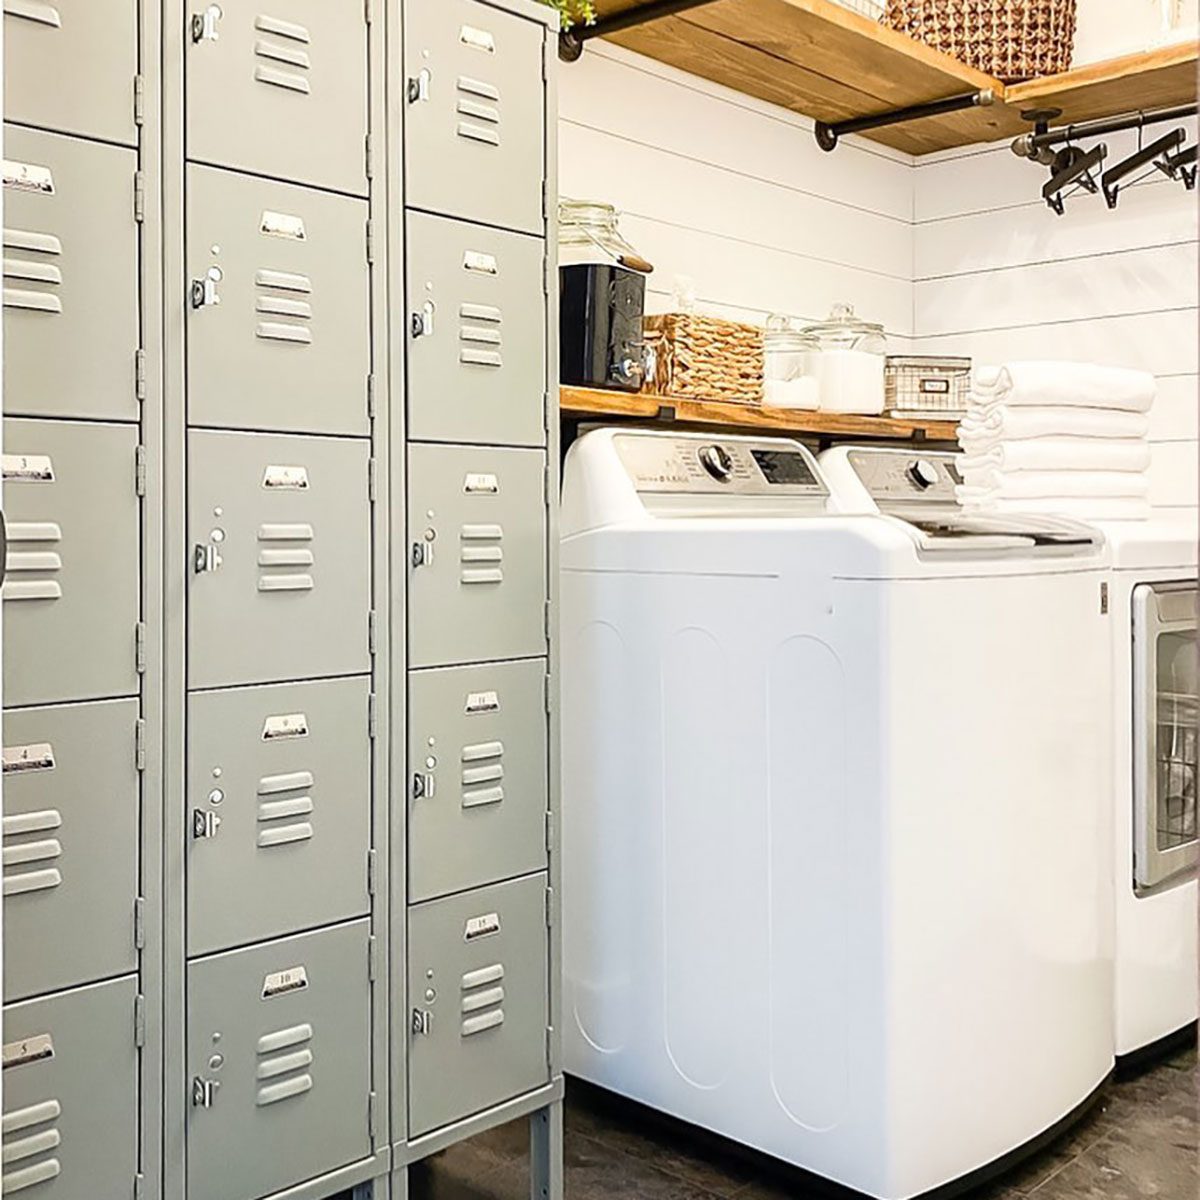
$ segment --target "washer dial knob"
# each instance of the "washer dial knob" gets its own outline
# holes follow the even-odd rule
[[[908,473],[910,480],[915,484],[917,488],[923,491],[935,486],[939,482],[940,476],[936,466],[927,460],[917,459],[909,466]]]
[[[698,453],[700,463],[711,477],[720,482],[727,482],[731,476],[734,468],[734,462],[732,457],[726,449],[717,444],[710,444],[702,447]]]

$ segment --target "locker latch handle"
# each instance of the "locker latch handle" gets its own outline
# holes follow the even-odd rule
[[[428,531],[424,540],[412,543],[412,565],[414,569],[432,566],[434,561],[434,552],[433,539]]]
[[[432,336],[434,332],[434,318],[436,309],[433,301],[426,301],[420,311],[414,313],[411,320],[412,336],[416,338]]]
[[[195,545],[193,553],[193,567],[196,574],[209,573],[217,570],[223,565],[223,559],[220,553],[218,545],[210,542]]]
[[[216,837],[221,824],[221,817],[216,813],[210,810],[195,809],[192,816],[192,832],[195,839],[210,839]]]
[[[410,103],[426,102],[430,99],[432,74],[428,68],[423,68],[416,77],[410,79],[408,83],[408,98]]]
[[[206,40],[213,41],[219,40],[218,22],[223,18],[223,12],[219,4],[210,4],[203,13],[197,13],[192,16],[191,23],[191,32],[193,43],[199,43]]]
[[[413,799],[432,798],[436,795],[436,776],[432,773],[416,773],[413,778]]]
[[[192,1084],[192,1105],[196,1107],[209,1109],[213,1107],[220,1085],[219,1081],[204,1079],[200,1077],[194,1077]]]
[[[218,305],[222,302],[218,290],[218,286],[223,278],[223,274],[220,268],[214,265],[210,267],[203,278],[193,280],[191,284],[191,305],[195,309]]]
[[[414,1036],[430,1036],[432,1029],[433,1013],[427,1010],[414,1009],[412,1015],[412,1032]]]

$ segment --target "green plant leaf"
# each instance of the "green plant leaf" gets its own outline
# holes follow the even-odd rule
[[[593,0],[540,0],[544,3],[557,10],[560,15],[561,27],[566,30],[577,24],[594,24],[597,16],[594,5]]]

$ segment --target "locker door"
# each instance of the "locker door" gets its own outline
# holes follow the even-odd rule
[[[186,132],[189,159],[366,196],[367,189],[365,143],[367,128],[367,31],[364,5],[326,0],[221,0],[220,4],[194,0],[186,34]]]
[[[410,997],[409,1112],[411,1136],[416,1137],[544,1085],[549,1081],[547,1046],[548,1005],[547,930],[545,911],[546,877],[541,874],[417,906],[409,912],[409,993]]]
[[[135,478],[137,432],[134,427],[14,419],[5,421],[3,467],[5,514],[8,524],[7,575],[0,593],[4,603],[4,701],[11,706],[136,694],[138,687],[135,638],[139,612],[139,517]]]
[[[369,906],[366,875],[369,841],[371,752],[368,725],[368,681],[362,678],[192,694],[188,701],[188,914],[189,954],[203,954],[365,914]]]
[[[6,1001],[61,989],[137,970],[133,917],[138,890],[139,793],[135,743],[138,701],[128,699],[87,704],[11,711],[4,714],[3,776],[5,807],[3,820],[4,992]]]
[[[187,1131],[188,1200],[244,1200],[266,1196],[370,1156],[368,1125],[371,1082],[370,987],[368,976],[368,921],[362,921],[205,959],[188,965],[188,1045],[190,1104]]]
[[[406,0],[406,203],[411,207],[537,234],[544,233],[543,195],[545,126],[542,55],[545,26],[470,0]]]
[[[40,1200],[86,1200],[132,1196],[137,1172],[138,1054],[134,1040],[136,979],[127,978],[6,1007],[3,1014],[4,1099],[2,1193]]]
[[[409,684],[410,778],[409,859],[409,896],[414,902],[546,868],[547,764],[546,665],[544,659],[410,673]]]
[[[544,311],[530,299],[543,295],[545,246],[542,240],[413,212],[408,218],[408,294],[414,311],[410,314],[409,387],[409,435],[414,439],[540,446],[545,444],[546,338]]]
[[[189,419],[195,424],[240,428],[368,435],[369,301],[365,201],[192,165],[187,172],[187,216],[190,281],[187,362]]]
[[[422,445],[409,447],[410,568],[409,619],[410,665],[418,667],[544,655],[546,651],[545,613],[546,569],[545,454],[531,450]]]
[[[7,120],[136,146],[137,132],[134,115],[134,80],[138,70],[137,0],[4,0],[4,113]]]
[[[342,439],[196,431],[189,434],[189,510],[191,587],[188,620],[189,682],[193,689],[369,672],[368,627],[370,604],[370,507],[368,497],[368,443]]]
[[[15,414],[137,421],[139,417],[134,358],[139,345],[138,236],[134,212],[135,151],[9,126],[5,128],[4,256],[5,412]]]

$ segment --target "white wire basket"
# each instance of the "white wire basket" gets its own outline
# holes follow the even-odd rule
[[[864,16],[872,20],[878,21],[882,19],[885,5],[883,0],[835,0],[840,6]]]

